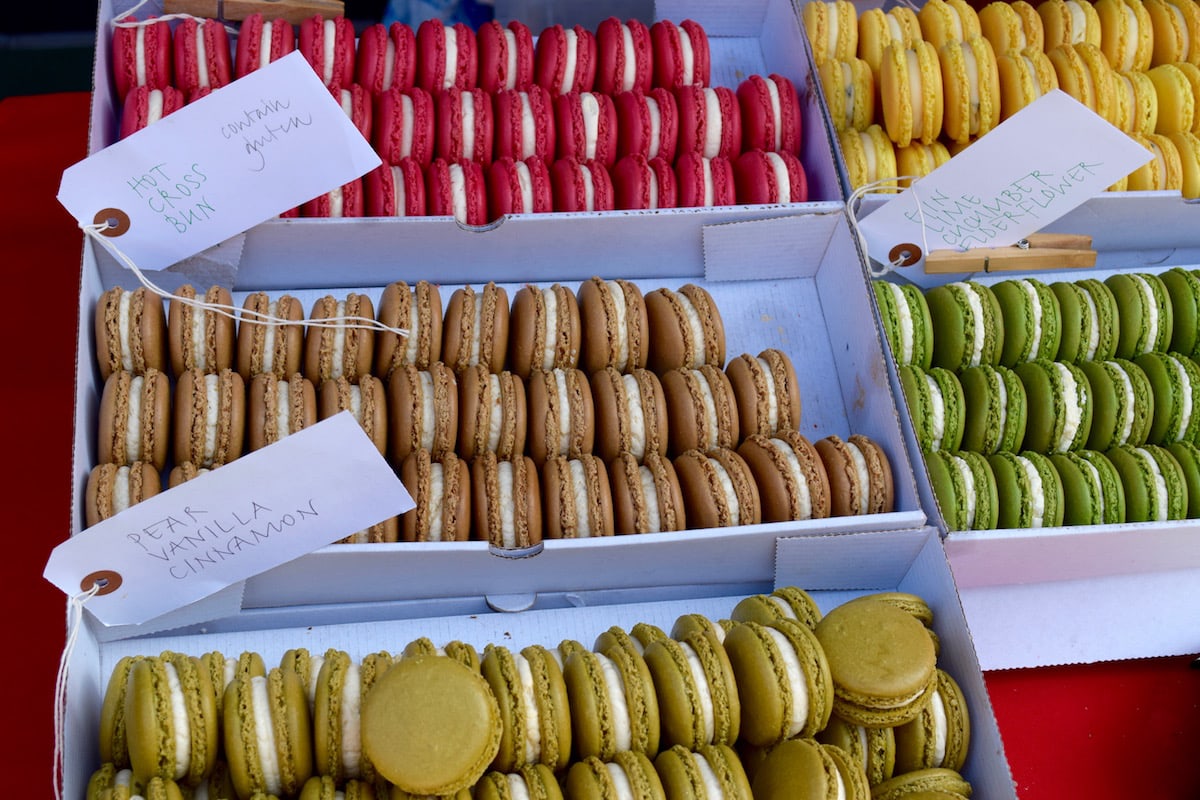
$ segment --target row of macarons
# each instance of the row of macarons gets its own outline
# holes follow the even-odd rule
[[[900,592],[865,594],[825,612],[799,587],[784,587],[742,598],[720,622],[698,614],[683,614],[668,631],[648,623],[602,630],[591,648],[571,638],[556,646],[487,644],[482,650],[457,639],[440,646],[422,636],[394,654],[384,650],[356,657],[334,647],[319,655],[301,647],[286,650],[273,668],[253,650],[230,658],[215,650],[197,657],[175,652],[120,658],[108,678],[99,715],[99,767],[90,782],[99,792],[120,778],[140,786],[156,780],[225,797],[325,798],[309,778],[359,795],[508,798],[528,780],[535,797],[625,796],[658,800],[696,796],[694,782],[715,781],[715,797],[899,799],[913,783],[931,783],[968,798],[972,788],[960,773],[970,749],[970,711],[957,681],[938,664],[939,643],[930,607],[917,595]],[[614,784],[632,783],[630,794],[613,793]],[[190,749],[174,743],[190,737]]]

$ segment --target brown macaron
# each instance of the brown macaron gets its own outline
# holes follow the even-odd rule
[[[500,460],[491,452],[476,457],[471,463],[472,538],[487,541],[494,547],[502,549],[520,549],[534,546],[542,541],[542,526],[541,498],[537,467],[529,456],[521,456],[508,460]]]
[[[635,369],[624,374],[611,365],[592,374],[590,379],[596,422],[595,452],[607,463],[620,453],[627,452],[640,462],[648,452],[666,455],[668,442],[668,410],[661,382],[656,374],[646,369]]]
[[[242,455],[246,426],[246,387],[240,375],[229,368],[213,375],[195,368],[182,372],[175,387],[173,426],[174,458],[176,462],[191,461],[198,467],[213,467],[229,463]]]
[[[576,458],[583,453],[592,453],[595,436],[595,416],[590,382],[582,369],[535,370],[529,375],[526,392],[528,403],[528,453],[537,465],[542,465],[550,456],[561,455]]]
[[[171,367],[174,375],[178,376],[188,369],[197,368],[204,372],[217,372],[234,366],[235,323],[232,310],[232,298],[228,288],[216,285],[210,286],[202,298],[198,298],[195,288],[188,283],[176,289],[168,307],[168,345]],[[211,306],[222,306],[223,310],[195,306],[198,301]]]
[[[596,456],[584,453],[573,459],[560,455],[549,458],[542,467],[541,484],[543,503],[544,537],[553,539],[610,536],[614,534],[614,515],[610,481],[604,462]]]
[[[101,395],[98,424],[98,462],[128,465],[145,460],[161,471],[165,467],[170,442],[172,396],[169,380],[164,372],[151,368],[142,376],[123,370],[114,371],[106,380]]]
[[[618,454],[609,464],[609,474],[613,501],[615,534],[648,533],[685,530],[687,526],[684,503],[678,479],[672,461],[651,451],[640,463],[631,453]]]
[[[334,542],[336,544],[363,544],[394,543],[399,541],[400,522],[399,517],[393,516],[362,530],[353,533]]]
[[[318,419],[316,392],[312,382],[298,372],[285,379],[278,378],[273,374],[261,373],[250,379],[248,399],[247,451],[252,452],[316,423]]]
[[[511,311],[508,360],[508,369],[525,379],[533,369],[574,368],[579,364],[582,330],[579,306],[574,292],[560,284],[556,283],[546,289],[526,284],[514,296]]]
[[[99,464],[90,471],[87,482],[84,507],[86,528],[107,519],[137,503],[162,492],[161,472],[148,462],[139,461],[127,466],[108,463]]]
[[[730,380],[719,367],[705,364],[695,368],[677,368],[666,371],[660,375],[669,420],[669,452],[674,456],[690,450],[708,451],[714,448],[734,448],[739,440],[739,421],[736,400]]]
[[[305,333],[300,323],[304,320],[304,309],[300,301],[291,295],[284,294],[273,300],[264,292],[253,292],[243,301],[243,311],[237,327],[237,370],[245,382],[251,380],[254,375],[267,373],[283,380],[302,369]],[[268,320],[288,320],[298,324],[273,323]]]
[[[759,489],[764,522],[816,519],[828,517],[831,512],[831,492],[825,465],[813,444],[798,431],[785,430],[769,437],[757,432],[746,438],[738,448],[738,452],[748,465]]]
[[[174,488],[186,482],[209,472],[210,468],[197,466],[190,461],[186,461],[175,464],[168,474],[167,483],[167,488]]]
[[[378,321],[386,326],[407,331],[406,336],[385,330],[376,333],[374,373],[385,380],[398,365],[411,364],[420,369],[428,369],[431,364],[441,359],[443,310],[439,287],[421,279],[412,288],[405,281],[394,281],[385,287],[379,300]]]
[[[318,387],[326,381],[344,377],[354,384],[363,375],[370,374],[374,352],[374,307],[368,295],[351,292],[340,300],[329,294],[314,302],[309,317],[310,322],[330,321],[326,324],[309,326],[305,335],[303,373]],[[363,323],[354,322],[353,318],[361,318]]]
[[[381,454],[385,454],[388,442],[388,409],[383,382],[372,375],[361,375],[356,384],[344,377],[325,381],[321,384],[318,411],[319,418],[323,420],[345,411],[350,411]]]
[[[680,486],[686,512],[688,529],[696,529],[756,524],[762,522],[759,492],[748,465],[735,451],[727,448],[717,448],[704,453],[693,449],[676,457],[673,462]]]
[[[755,433],[771,436],[780,431],[800,429],[801,400],[797,376],[791,360],[785,352],[775,348],[766,348],[756,356],[744,353],[730,360],[725,369],[734,393],[738,410],[740,435],[743,439]]]
[[[426,448],[410,451],[399,467],[399,478],[417,505],[400,517],[400,535],[403,541],[466,541],[470,538],[471,510],[470,474],[467,461],[448,451],[436,458]]]
[[[421,448],[430,450],[435,458],[456,448],[458,426],[458,388],[456,375],[441,361],[431,364],[429,370],[421,370],[413,365],[403,365],[393,370],[388,380],[388,388],[390,444],[387,457],[397,467],[409,453]]]
[[[661,287],[646,294],[645,299],[650,340],[653,344],[649,351],[648,367],[661,375],[668,370],[682,367],[697,368],[705,364],[723,368],[725,361],[725,333],[722,318],[714,300],[707,290],[690,282],[676,290]]]
[[[831,516],[837,516],[891,512],[894,508],[894,482],[889,460],[880,446],[864,435],[854,433],[846,441],[833,434],[816,442],[815,447],[821,458],[829,481]]]
[[[483,363],[491,372],[500,372],[504,367],[509,334],[510,310],[506,289],[490,281],[479,293],[472,286],[465,286],[454,291],[445,310],[443,329],[442,360],[458,374],[473,363]]]
[[[144,374],[148,369],[165,370],[167,365],[166,324],[161,298],[143,286],[129,292],[119,286],[104,291],[97,302],[94,321],[97,363],[102,381],[113,373],[121,370],[136,374]]]
[[[467,460],[490,450],[502,459],[524,454],[527,435],[527,401],[524,381],[510,371],[492,372],[482,363],[468,366],[458,377],[458,418],[457,453]]]
[[[626,372],[645,367],[647,362],[649,338],[646,310],[643,294],[636,284],[625,280],[610,280],[594,277],[582,283],[577,293],[582,329],[581,368],[590,375],[607,366]]]

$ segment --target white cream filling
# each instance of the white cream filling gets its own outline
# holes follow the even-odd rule
[[[772,115],[773,123],[772,128],[774,133],[773,140],[774,150],[778,151],[782,150],[782,119],[781,100],[779,92],[779,88],[775,80],[768,78],[763,80],[766,86]]]
[[[191,315],[191,353],[195,366],[203,370],[209,366],[206,357],[207,353],[206,340],[206,324],[208,320],[208,313],[202,309],[193,307]]]
[[[631,749],[632,722],[626,699],[623,677],[613,661],[603,654],[593,653],[601,669],[601,677],[605,685],[612,714],[614,744],[617,751],[627,750]]]
[[[1003,378],[998,371],[992,371],[989,376],[992,383],[993,394],[996,400],[1001,424],[1001,433],[1008,426],[1007,413],[1007,387]]]
[[[973,135],[979,132],[980,120],[979,66],[972,48],[964,42],[961,46],[968,80],[968,94],[969,104],[968,132]]]
[[[174,779],[179,780],[187,774],[191,758],[191,745],[190,724],[184,692],[174,665],[167,660],[163,665],[166,676],[173,724],[175,756],[175,766]]]
[[[882,44],[886,47],[887,43],[896,42],[904,42],[904,35],[899,22],[897,18],[890,13],[886,13],[882,16],[886,23],[887,29],[889,36],[888,40]]]
[[[349,409],[355,419],[361,424],[363,423],[362,398],[362,393],[359,385],[351,385],[349,398],[350,402]]]
[[[1135,355],[1153,350],[1159,334],[1159,324],[1160,324],[1158,303],[1156,302],[1153,290],[1149,283],[1143,276],[1136,274],[1129,275],[1137,285],[1144,298],[1143,306],[1145,314],[1148,319],[1144,344]]]
[[[786,204],[792,202],[790,195],[791,186],[789,172],[787,165],[779,154],[775,152],[766,152],[766,156],[771,168],[775,175],[777,187],[777,195],[775,202]]]
[[[131,462],[141,460],[141,404],[144,380],[142,376],[135,375],[131,377],[128,399],[128,406],[125,447],[126,446],[127,461]]]
[[[436,425],[436,413],[434,383],[432,374],[428,371],[417,371],[417,376],[420,419],[419,444],[422,449],[432,450]]]
[[[657,175],[653,169],[647,166],[646,170],[647,180],[647,184],[649,191],[648,208],[655,209],[659,208],[659,188]]]
[[[130,471],[129,467],[125,466],[119,466],[115,474],[113,480],[111,501],[114,514],[129,508],[130,504],[130,489],[129,485]]]
[[[809,696],[803,670],[794,647],[783,633],[773,628],[765,627],[766,631],[775,642],[776,648],[785,668],[785,673],[792,698],[791,716],[786,736],[790,738],[799,735],[805,726],[809,712]]]
[[[910,99],[913,111],[912,116],[912,139],[919,140],[923,134],[924,109],[923,94],[923,86],[918,56],[914,49],[909,49],[905,51],[907,70],[907,76]]]
[[[127,292],[121,292],[118,303],[118,336],[120,363],[123,369],[127,371],[132,371],[132,349],[130,343],[131,330],[130,307],[133,293]]]
[[[797,619],[797,618],[792,608],[783,597],[773,594],[764,595],[769,602],[778,607],[779,612],[784,618],[791,619]]]
[[[278,438],[283,438],[291,433],[290,425],[291,421],[290,402],[290,382],[285,380],[276,381],[276,426]]]
[[[1066,452],[1071,449],[1072,443],[1079,429],[1083,414],[1083,407],[1087,400],[1086,395],[1086,389],[1078,383],[1066,364],[1059,362],[1052,362],[1055,369],[1058,373],[1062,386],[1061,393],[1064,401],[1063,414],[1063,428],[1056,446],[1056,452]]]
[[[639,467],[639,473],[644,509],[647,520],[648,532],[659,532],[662,528],[657,490],[653,475],[648,467]]]
[[[336,379],[343,376],[345,345],[345,325],[338,324],[333,329],[333,345],[332,350],[330,379]],[[338,318],[345,318],[345,301],[336,301],[334,316]]]
[[[462,156],[466,161],[474,160],[475,130],[475,119],[474,96],[471,91],[464,91],[459,94],[461,101],[462,127]]]
[[[940,388],[934,378],[926,373],[925,378],[929,393],[929,406],[927,410],[927,418],[931,436],[930,448],[934,450],[940,450],[945,433],[945,401],[942,395]]]
[[[582,462],[577,459],[571,459],[568,464],[571,486],[572,499],[575,510],[576,520],[576,528],[575,537],[580,538],[586,538],[592,536],[592,527],[589,509],[587,483]]]
[[[353,121],[353,96],[349,89],[339,89],[339,103],[345,115]]]
[[[712,388],[702,373],[697,370],[696,375],[700,402],[703,408],[704,428],[700,434],[701,438],[699,444],[702,451],[715,446],[719,427]]]
[[[565,63],[562,77],[559,88],[559,94],[565,94],[571,90],[574,84],[575,74],[577,67],[577,52],[578,44],[576,32],[570,28],[564,28],[564,37]]]
[[[865,132],[859,132],[858,135],[860,139],[862,150],[866,164],[866,182],[870,182],[876,179],[878,170],[876,155],[874,144],[869,134]]]
[[[513,477],[513,467],[511,462],[505,461],[499,461],[497,467],[499,492],[498,493],[498,504],[501,511],[501,534],[500,538],[502,547],[509,548],[515,547],[516,543],[514,512]]]
[[[691,756],[701,778],[705,798],[724,798],[725,794],[720,781],[707,759],[700,753],[692,751]]]
[[[336,22],[332,19],[325,19],[323,26],[324,30],[323,43],[323,67],[322,74],[323,82],[327,84],[331,83],[333,79],[334,63],[337,33]]]
[[[454,85],[457,72],[457,54],[458,46],[456,29],[451,25],[444,25],[445,63],[445,75],[442,84],[442,89],[449,89]]]
[[[783,440],[771,438],[769,442],[783,457],[788,481],[795,488],[798,519],[810,519],[812,514],[812,505],[810,488],[794,451],[790,445]],[[789,616],[794,617],[789,606],[779,598],[775,598],[780,606],[786,608]]]
[[[385,91],[390,88],[394,79],[394,70],[396,51],[395,43],[389,35],[385,39],[384,72],[382,79],[382,87]]]
[[[769,430],[773,432],[779,429],[779,401],[773,373],[768,362],[762,358],[757,359],[767,391],[767,419]]]
[[[1120,380],[1123,400],[1120,402],[1123,412],[1120,431],[1115,444],[1123,444],[1127,442],[1132,432],[1132,427],[1135,416],[1135,397],[1131,379],[1127,371],[1115,362],[1105,362],[1110,374],[1115,374]]]
[[[358,666],[352,658],[348,663],[342,689],[340,721],[342,765],[347,778],[359,778],[361,774],[361,765],[362,747],[360,721],[360,704],[361,696],[359,670]]]
[[[965,459],[957,455],[951,455],[952,461],[964,481],[966,511],[965,530],[974,530],[977,508],[977,493],[975,485],[974,475]]]
[[[696,82],[695,67],[695,55],[690,36],[682,26],[676,26],[675,30],[678,37],[682,67],[682,85],[690,85]]]
[[[272,39],[272,28],[273,22],[270,20],[264,20],[262,27],[259,53],[258,66],[260,68],[267,66],[271,61]],[[280,24],[289,24],[281,21]]]
[[[392,177],[394,201],[393,208],[394,216],[405,216],[407,204],[406,190],[403,170],[397,166],[390,167]],[[415,337],[409,337],[408,346],[415,349]]]
[[[1140,447],[1135,449],[1139,457],[1149,470],[1154,487],[1152,501],[1154,508],[1154,521],[1166,521],[1168,517],[1168,492],[1165,478],[1158,463],[1148,451]]]
[[[214,374],[205,374],[204,379],[206,399],[205,416],[205,437],[201,465],[210,466],[215,456],[217,444],[216,440],[220,409],[219,377]]]
[[[1125,37],[1123,50],[1120,56],[1120,64],[1114,65],[1114,69],[1128,69],[1132,68],[1136,59],[1136,52],[1139,38],[1138,31],[1139,26],[1137,16],[1132,7],[1125,3],[1121,3],[1120,7],[1126,19],[1127,36]]]
[[[705,134],[702,155],[707,158],[713,158],[719,155],[722,141],[722,117],[720,103],[714,88],[706,87],[703,91],[705,119]]]
[[[933,718],[933,767],[941,767],[945,761],[948,733],[947,717],[944,704],[939,692],[935,689],[932,695],[930,706]]]
[[[985,342],[986,330],[982,302],[976,290],[969,284],[965,282],[956,282],[950,285],[957,287],[967,302],[972,324],[972,352],[968,366],[978,366],[982,360],[982,353]]]
[[[211,86],[207,60],[204,22],[200,22],[195,29],[195,38],[198,85],[203,88],[207,88]]]
[[[526,763],[536,763],[541,757],[541,729],[538,706],[536,700],[536,691],[532,671],[527,659],[521,653],[516,653],[513,658],[518,671],[521,689],[520,697],[525,714],[525,730],[524,749]]]
[[[524,779],[520,773],[510,773],[504,776],[507,786],[510,800],[530,800],[531,796],[527,785]]]
[[[629,451],[640,464],[645,455],[646,445],[646,424],[640,388],[636,378],[628,374],[622,374],[621,383],[626,398],[626,402],[629,412],[628,418],[630,439],[627,446]]]
[[[675,292],[676,296],[684,313],[689,331],[690,337],[695,346],[695,356],[694,363],[698,365],[707,362],[707,356],[702,321],[698,312],[688,296],[681,292]]]
[[[1178,394],[1180,401],[1180,416],[1178,426],[1172,437],[1177,440],[1183,440],[1189,425],[1192,412],[1193,400],[1193,393],[1196,387],[1192,386],[1191,382],[1182,362],[1174,356],[1167,356],[1176,372],[1181,390]]]
[[[837,52],[839,29],[839,17],[836,0],[825,3],[825,14],[827,38],[827,53],[833,56],[837,56]]]
[[[163,117],[164,99],[163,92],[159,89],[150,89],[147,95],[147,124],[152,124],[158,121]]]
[[[1018,462],[1026,477],[1028,485],[1027,497],[1031,513],[1030,528],[1042,528],[1045,510],[1045,499],[1043,483],[1040,474],[1030,459],[1022,456],[1017,456]]]
[[[1088,312],[1088,323],[1084,326],[1088,333],[1088,341],[1086,355],[1087,360],[1093,360],[1099,347],[1101,322],[1095,300],[1090,291],[1082,288],[1082,293],[1086,301]]]
[[[836,787],[836,800],[847,800],[846,787],[840,771],[835,769],[833,773],[833,777]]]
[[[1190,42],[1190,29],[1181,7],[1175,3],[1168,3],[1167,6],[1174,16],[1176,21],[1174,29],[1178,38],[1179,50],[1180,54],[1189,54],[1191,45]]]
[[[523,159],[535,156],[536,132],[536,122],[527,92],[520,92],[519,97],[521,105],[521,146],[519,154],[518,163]],[[527,203],[526,208],[531,210],[532,206]]]
[[[146,25],[139,25],[135,27],[136,34],[135,37],[135,64],[136,86],[146,85],[147,80],[146,67],[145,42],[145,37]]]
[[[483,305],[484,297],[482,292],[474,294],[474,321],[471,348],[471,358],[470,363],[475,364],[480,363],[482,331],[481,331],[483,315]]]
[[[278,794],[281,790],[281,772],[275,745],[275,733],[270,711],[271,703],[268,693],[266,676],[255,676],[250,679],[252,711],[256,744],[264,789],[269,793]]]
[[[617,340],[616,367],[623,371],[629,366],[629,340],[626,303],[623,288],[615,281],[609,281],[604,284],[612,299],[614,312],[614,318],[609,329],[617,333]]]
[[[637,60],[631,31],[628,25],[621,23],[622,44],[625,54],[624,67],[618,92],[631,90],[635,87]]]
[[[585,191],[585,199],[584,210],[590,211],[595,210],[594,183],[590,168],[585,164],[580,163],[578,166],[584,183]]]
[[[339,186],[330,191],[328,195],[330,206],[329,216],[332,218],[339,218],[343,216],[343,188]]]
[[[585,138],[584,145],[584,157],[589,160],[596,158],[600,112],[600,105],[596,94],[592,92],[582,92],[579,96],[579,101]],[[588,209],[592,208],[589,202]]]
[[[704,184],[703,205],[707,207],[713,206],[715,202],[715,190],[710,159],[706,158],[702,160],[702,176]]]
[[[487,396],[489,400],[487,449],[491,452],[498,452],[499,442],[503,426],[503,401],[500,380],[498,374],[490,373],[487,378],[489,386]]]
[[[545,313],[545,325],[546,337],[542,357],[542,369],[547,370],[553,367],[558,335],[557,306],[557,296],[555,290],[551,288],[541,289]]]
[[[715,459],[708,460],[717,476],[721,491],[730,513],[730,525],[737,526],[740,522],[740,504],[733,482],[724,467]]]
[[[428,505],[432,512],[429,516],[429,528],[428,537],[430,541],[442,541],[443,529],[443,517],[444,489],[445,483],[443,465],[439,462],[431,462]]]
[[[401,156],[412,156],[413,150],[413,139],[415,131],[415,117],[412,97],[404,93],[400,96],[401,110],[401,119],[409,122],[401,126],[402,131],[400,152]]]
[[[635,794],[630,780],[623,767],[619,764],[615,762],[606,762],[604,766],[609,776],[615,795],[616,800],[635,800]]]
[[[709,682],[698,655],[690,644],[684,641],[678,643],[686,658],[688,667],[697,691],[697,699],[700,707],[703,730],[703,742],[712,742],[715,730],[714,715],[714,703]],[[715,797],[722,796],[718,793]]]
[[[507,78],[504,83],[498,88],[511,90],[515,88],[517,77],[517,60],[518,46],[515,34],[508,27],[502,29],[505,46],[505,52],[506,72]]]
[[[1043,332],[1043,309],[1035,287],[1028,279],[1019,279],[1016,283],[1028,297],[1033,330],[1028,349],[1030,358],[1035,358],[1040,349]]]
[[[1080,460],[1084,467],[1083,472],[1090,485],[1091,495],[1095,501],[1097,517],[1103,521],[1105,514],[1105,500],[1101,478],[1098,469],[1088,459],[1084,458]]]
[[[410,305],[406,329],[408,333],[404,340],[405,344],[405,363],[415,363],[417,359],[419,342],[420,320],[417,298],[415,294]]]
[[[893,296],[897,317],[897,330],[899,337],[898,346],[900,363],[905,364],[913,363],[913,341],[914,327],[912,314],[907,299],[899,285],[889,282],[883,284]]]
[[[869,502],[870,475],[866,460],[858,446],[849,440],[845,444],[851,457],[862,490],[859,494],[859,501],[858,514],[864,514],[868,512]]]
[[[1070,44],[1086,42],[1087,22],[1087,18],[1079,0],[1067,0],[1066,4],[1069,15]]]
[[[570,445],[571,421],[571,405],[570,396],[567,385],[567,374],[565,370],[557,369],[551,372],[555,383],[555,391],[558,397],[559,409],[557,422],[559,435],[558,452],[564,454],[568,452]]]

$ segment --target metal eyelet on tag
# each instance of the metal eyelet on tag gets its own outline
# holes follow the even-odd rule
[[[121,210],[116,208],[106,208],[98,211],[94,218],[95,225],[107,225],[99,231],[103,235],[110,237],[117,237],[122,235],[130,229],[131,223],[129,216]]]
[[[98,570],[87,575],[80,581],[80,586],[83,591],[90,591],[93,587],[97,587],[96,596],[105,595],[114,592],[121,586],[123,579],[120,573],[110,570]]]
[[[919,262],[922,256],[922,251],[920,247],[911,243],[901,243],[896,245],[890,250],[888,255],[890,263],[896,266],[903,267],[911,266]]]

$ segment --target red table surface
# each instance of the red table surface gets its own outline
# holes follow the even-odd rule
[[[15,318],[5,320],[8,341],[31,350],[29,361],[3,372],[5,435],[10,455],[7,511],[9,580],[3,584],[15,652],[5,659],[5,718],[21,727],[10,731],[4,757],[31,786],[51,779],[55,676],[64,639],[65,597],[40,576],[50,552],[69,529],[71,434],[78,278],[82,235],[55,197],[63,169],[86,156],[89,96],[84,92],[3,99],[0,103],[0,170],[5,188],[0,205],[6,233],[0,240]],[[1190,657],[1167,658],[986,673],[986,681],[1021,800],[1072,798],[1200,798],[1200,670],[1190,669]]]

